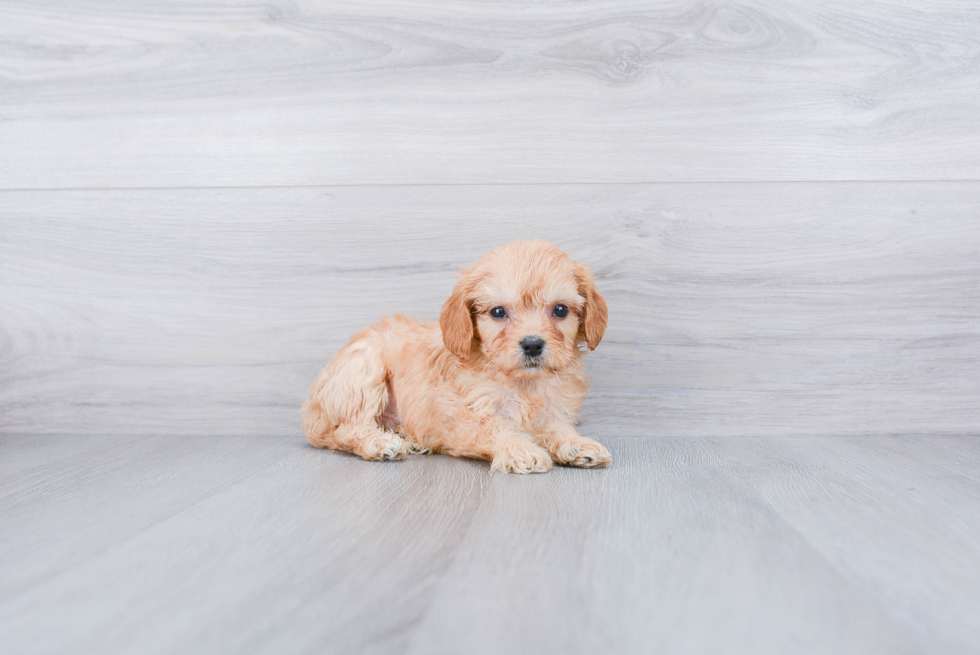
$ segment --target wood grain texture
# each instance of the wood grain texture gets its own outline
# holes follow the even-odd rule
[[[54,456],[50,466],[4,486],[5,492],[24,501],[19,515],[6,500],[0,506],[4,537],[34,525],[37,546],[15,562],[39,572],[28,588],[0,590],[0,651],[7,653],[283,653],[677,653],[975,653],[980,639],[980,548],[975,529],[980,508],[975,466],[980,457],[977,437],[609,438],[615,464],[608,470],[559,469],[531,478],[490,473],[485,463],[436,456],[414,457],[404,462],[370,463],[342,453],[314,450],[298,439],[172,438],[170,454],[160,454],[161,441],[119,437],[78,456],[73,468],[56,457],[62,442],[34,440]],[[200,496],[132,531],[134,505],[160,508],[179,496],[189,497],[188,483]],[[99,546],[68,562],[49,556],[68,538]],[[0,440],[0,462],[30,457],[25,448]],[[195,480],[194,465],[230,482],[207,489]],[[4,577],[14,570],[9,548],[1,547],[0,564]],[[153,481],[136,491],[134,480]]]
[[[317,451],[300,440],[269,439],[293,451],[289,457],[266,457],[269,466],[127,539],[118,540],[61,575],[54,575],[0,602],[0,651],[21,653],[42,652],[272,652],[385,653],[401,651],[411,629],[425,611],[434,583],[451,561],[453,549],[465,533],[491,474],[484,463],[439,457],[410,459],[401,466],[361,466],[361,460],[345,453]],[[186,447],[209,452],[209,465],[219,471],[237,471],[232,459],[220,461],[233,447],[249,448],[248,441],[232,438],[177,440]],[[157,470],[166,459],[148,456],[130,458],[130,471]],[[35,521],[58,525],[62,510],[41,507]],[[106,497],[118,486],[110,476],[101,486]],[[52,631],[48,616],[63,616],[60,627]],[[94,472],[103,469],[97,457],[85,459]],[[113,518],[102,519],[108,529],[116,527]]]
[[[593,267],[611,309],[610,327],[601,346],[587,358],[593,384],[583,414],[583,431],[603,435],[717,435],[978,433],[980,385],[980,231],[976,226],[979,183],[706,185],[402,187],[54,192],[5,192],[0,210],[0,344],[0,433],[298,435],[298,409],[316,372],[353,332],[384,315],[401,312],[433,321],[453,285],[455,273],[491,248],[516,238],[547,237]]]
[[[210,440],[163,437],[122,438],[118,437],[32,436],[5,437],[0,449],[4,456],[4,474],[0,479],[0,553],[0,598],[22,591],[146,529],[285,456],[295,450],[295,444],[266,437],[215,438]],[[24,466],[16,475],[9,472],[10,462]]]
[[[614,469],[589,477],[565,468],[543,483],[537,478],[493,482],[414,640],[412,653],[460,653],[475,643],[485,653],[749,653],[887,653],[916,652],[901,623],[891,621],[825,562],[805,540],[759,499],[703,439],[638,439],[613,441]]]
[[[979,653],[980,636],[980,228],[980,12],[975,2],[749,0],[736,4],[690,0],[321,2],[8,0],[0,4],[0,653],[675,653]],[[615,464],[602,471],[559,470],[528,478],[490,474],[485,463],[430,456],[382,465],[308,447],[300,436],[298,408],[315,373],[355,330],[393,311],[434,320],[462,265],[515,238],[548,238],[593,267],[611,310],[610,330],[588,363],[593,382],[580,430],[609,444]]]
[[[300,2],[244,3],[239,0],[136,2],[7,0],[0,10],[0,188],[71,188],[355,184],[783,180],[980,179],[980,14],[975,3],[951,0],[872,3],[751,0],[737,4],[688,0],[653,4],[637,0],[590,2]]]
[[[884,608],[895,621],[910,628],[921,648],[938,652],[976,652],[980,644],[980,518],[980,481],[976,458],[980,451],[980,438],[871,438],[811,438],[714,440],[714,448],[768,503],[852,585]],[[933,550],[941,543],[941,554]]]

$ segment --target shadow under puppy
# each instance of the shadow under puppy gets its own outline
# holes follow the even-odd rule
[[[305,433],[313,446],[349,451],[366,459],[391,460],[417,453],[436,452],[491,461],[491,470],[519,473],[545,472],[555,463],[583,467],[607,466],[611,459],[606,447],[577,433],[574,427],[589,383],[580,358],[586,348],[595,349],[605,332],[608,311],[588,269],[545,241],[517,241],[492,251],[467,270],[463,270],[452,294],[443,306],[438,325],[395,315],[360,331],[323,369],[312,386],[302,414]]]

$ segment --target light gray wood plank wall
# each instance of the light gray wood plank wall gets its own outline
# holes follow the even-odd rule
[[[425,187],[6,192],[0,218],[3,222],[0,334],[4,344],[0,404],[6,433],[153,434],[297,434],[298,409],[310,381],[329,356],[362,326],[394,311],[433,320],[453,286],[455,273],[490,247],[521,237],[549,237],[581,260],[594,264],[600,288],[610,302],[611,320],[603,344],[587,357],[593,382],[582,429],[607,434],[755,434],[976,433],[980,427],[975,401],[980,395],[980,237],[977,208],[980,183],[758,184],[701,185]]]
[[[293,434],[298,406],[317,368],[360,326],[394,310],[434,319],[456,271],[491,247],[519,237],[548,237],[594,266],[614,309],[607,340],[589,360],[594,382],[582,429],[631,434],[973,433],[977,431],[980,214],[980,13],[972,2],[839,2],[650,3],[638,2],[310,2],[251,5],[232,0],[114,3],[10,0],[0,10],[0,434]]]
[[[6,0],[0,8],[0,188],[235,186],[352,184],[783,180],[977,179],[980,174],[980,8],[962,0],[906,0],[883,3],[793,0],[728,3],[691,0],[654,3],[637,0],[588,2],[309,2],[246,3],[236,0],[140,2]]]

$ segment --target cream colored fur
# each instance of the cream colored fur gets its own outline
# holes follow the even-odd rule
[[[545,472],[555,463],[583,467],[608,466],[610,453],[596,441],[576,434],[575,426],[588,385],[581,359],[583,351],[596,348],[606,328],[607,308],[586,267],[575,262],[550,243],[539,241],[518,241],[490,252],[471,268],[463,271],[452,294],[443,307],[439,323],[425,323],[396,314],[362,330],[332,358],[313,384],[303,410],[305,434],[314,446],[348,451],[369,460],[401,459],[412,453],[436,452],[491,461],[492,470],[519,473]],[[527,336],[539,336],[547,342],[542,355],[533,366],[519,344]],[[566,318],[556,317],[553,310],[558,302],[569,308]],[[498,320],[489,314],[494,307],[505,307],[507,317]]]

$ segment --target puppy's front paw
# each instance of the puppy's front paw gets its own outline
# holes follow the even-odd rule
[[[521,474],[540,473],[546,472],[552,468],[552,460],[547,451],[535,444],[517,442],[507,444],[495,450],[491,466],[492,471],[515,473]]]
[[[605,467],[611,463],[611,456],[607,449],[596,441],[583,437],[575,437],[558,442],[552,446],[551,451],[555,461],[561,464],[584,468]]]

